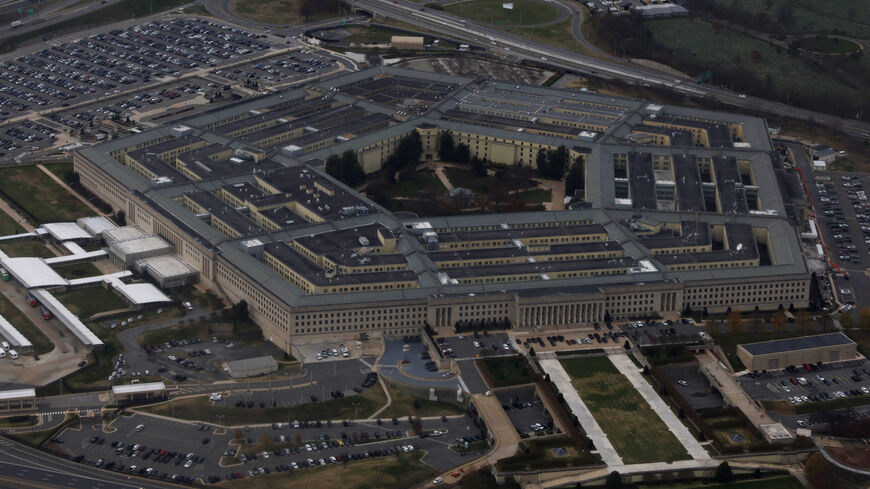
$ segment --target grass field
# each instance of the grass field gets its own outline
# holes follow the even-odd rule
[[[840,54],[850,53],[859,50],[860,46],[854,42],[833,37],[820,36],[818,37],[809,37],[797,40],[796,44],[799,48],[821,53]]]
[[[38,417],[31,415],[20,415],[18,416],[13,416],[0,418],[0,428],[14,428],[34,426],[38,421]]]
[[[87,318],[97,313],[127,308],[128,306],[116,293],[100,286],[91,286],[93,287],[76,288],[64,293],[55,295],[56,298],[74,313],[83,318]]]
[[[73,279],[92,276],[101,274],[98,268],[91,262],[82,262],[74,264],[56,267],[53,269],[65,279]]]
[[[20,207],[38,223],[45,223],[59,221],[73,221],[78,218],[87,216],[92,214],[89,208],[77,198],[55,182],[50,179],[38,168],[34,166],[25,166],[3,169],[0,173],[0,191],[5,199]]]
[[[487,23],[498,26],[517,26],[541,24],[555,20],[559,16],[556,8],[543,2],[535,0],[513,0],[514,9],[510,10],[503,8],[504,1],[500,0],[467,0],[444,6],[445,11],[474,21]]]
[[[4,212],[0,211],[0,235],[4,236],[13,234],[17,234],[23,232],[24,230],[15,220]]]
[[[495,385],[492,387],[501,387],[531,383],[535,381],[535,375],[525,358],[519,355],[506,357],[486,358],[479,361],[483,368],[488,370]]]
[[[73,172],[73,163],[44,163],[43,166],[52,173],[65,182],[67,179],[67,175]]]
[[[190,420],[217,421],[219,415],[223,425],[246,425],[254,420],[258,423],[285,422],[293,420],[336,420],[368,417],[386,403],[386,397],[380,386],[376,385],[359,395],[313,403],[308,403],[289,407],[245,408],[233,406],[235,401],[231,396],[226,399],[226,407],[221,402],[213,406],[206,396],[188,398],[143,408],[141,410],[150,413]]]
[[[607,357],[592,357],[561,360],[562,364],[572,379],[572,383],[618,453],[626,464],[680,460],[688,458],[687,452],[647,403],[610,361]]]
[[[54,346],[47,336],[24,315],[5,295],[0,294],[0,314],[5,318],[26,338],[32,343],[35,353],[39,354],[43,354],[52,350]]]
[[[336,464],[296,471],[284,472],[262,477],[239,479],[221,485],[233,489],[271,489],[279,487],[307,487],[307,485],[315,485],[320,489],[378,489],[382,488],[401,489],[413,487],[435,475],[435,470],[422,463],[419,459],[421,455],[405,455],[382,457],[342,464]]]
[[[378,415],[382,418],[405,417],[411,415],[418,417],[428,417],[444,415],[452,415],[461,414],[465,412],[461,407],[451,403],[436,401],[432,401],[414,396],[391,385],[387,384],[390,395],[392,401],[390,406],[383,412]],[[414,407],[414,401],[417,401],[419,408]]]
[[[847,35],[863,39],[870,39],[870,11],[865,0],[838,0],[834,2],[819,2],[811,0],[772,0],[770,10],[765,10],[765,3],[757,0],[717,0],[719,3],[736,6],[740,9],[753,15],[763,12],[767,13],[771,19],[769,25],[784,28],[786,32],[800,35],[817,32],[828,33],[838,30]],[[794,23],[787,26],[777,21],[777,11],[785,5],[791,6],[794,18]]]
[[[229,5],[232,12],[255,21],[270,24],[292,24],[322,20],[346,14],[346,9],[341,11],[321,12],[304,19],[300,14],[301,0],[232,0]]]
[[[415,172],[413,180],[403,180],[397,184],[392,189],[392,194],[395,196],[411,198],[419,198],[427,194],[442,194],[446,192],[446,189],[438,178],[431,169],[426,169]]]
[[[521,200],[529,204],[540,204],[551,201],[552,197],[552,192],[548,189],[536,189],[532,190],[520,192],[516,196]]]
[[[715,84],[717,66],[742,66],[755,76],[759,82],[766,83],[768,79],[773,86],[780,87],[784,93],[795,93],[809,91],[843,92],[852,93],[854,89],[834,79],[826,74],[813,71],[807,62],[799,58],[790,56],[785,50],[779,53],[769,44],[731,29],[721,28],[718,33],[710,22],[689,18],[673,18],[645,22],[655,41],[673,50],[676,56],[690,57],[694,63],[713,69],[713,78]],[[761,58],[757,63],[752,60],[752,51],[760,52]]]
[[[776,476],[760,479],[753,479],[720,484],[714,484],[699,482],[692,482],[668,484],[644,485],[639,485],[637,489],[645,489],[649,488],[662,489],[722,489],[802,489],[803,487],[799,480],[791,476]]]
[[[50,249],[40,242],[32,239],[25,239],[6,242],[0,242],[0,249],[5,253],[11,257],[31,257],[48,258],[56,256]]]
[[[594,55],[574,38],[571,32],[571,25],[570,21],[566,20],[561,22],[549,25],[543,26],[522,28],[518,27],[512,27],[504,28],[503,30],[535,41],[545,43],[560,48],[582,54],[589,55]]]

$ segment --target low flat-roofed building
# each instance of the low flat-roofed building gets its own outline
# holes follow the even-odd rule
[[[240,378],[257,376],[266,374],[277,371],[278,366],[276,360],[270,356],[261,356],[233,361],[225,362],[223,368],[232,378]]]
[[[113,402],[119,405],[126,405],[156,401],[167,398],[165,383],[161,382],[142,383],[119,385],[112,386],[111,398]]]
[[[35,389],[31,388],[23,389],[0,390],[0,412],[9,411],[14,411],[32,409],[36,409],[36,396]]]
[[[780,369],[791,365],[814,364],[818,362],[834,362],[854,359],[857,355],[857,344],[844,334],[834,333],[800,337],[738,345],[737,354],[740,359],[749,370],[765,370]]]
[[[194,284],[199,280],[199,271],[175,254],[168,254],[146,258],[135,262],[134,267],[136,271],[151,276],[163,290],[165,289]]]
[[[149,235],[137,225],[131,225],[103,231],[103,238],[107,245],[116,242],[121,242],[145,237]]]
[[[52,223],[44,224],[43,227],[48,233],[52,240],[56,242],[71,241],[85,242],[93,240],[93,236],[86,230],[74,222],[60,222],[58,223]]]
[[[97,237],[101,236],[103,232],[117,229],[118,226],[114,224],[111,220],[103,216],[90,216],[77,219],[75,223],[92,235]]]
[[[392,36],[391,40],[391,44],[393,48],[400,49],[423,49],[424,42],[424,38],[421,36]]]
[[[109,245],[109,253],[111,258],[120,266],[126,268],[130,267],[138,260],[171,253],[174,251],[174,247],[162,238],[155,235],[149,235],[144,237],[118,242],[114,242]]]

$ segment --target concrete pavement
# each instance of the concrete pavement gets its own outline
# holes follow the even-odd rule
[[[688,429],[677,417],[643,377],[638,369],[625,354],[614,354],[607,356],[614,365],[629,381],[635,389],[644,399],[686,449],[691,457],[696,460],[705,460],[711,458],[707,451],[695,438]]]
[[[553,358],[539,358],[539,363],[555,384],[588,436],[591,438],[602,459],[608,467],[624,466],[624,462],[616,451],[606,434],[597,422],[588,408],[572,385],[570,377],[564,369],[559,361]]]

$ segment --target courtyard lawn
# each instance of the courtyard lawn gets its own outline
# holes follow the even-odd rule
[[[11,217],[4,212],[0,211],[0,235],[4,236],[14,234],[18,234],[24,232],[24,229]]]
[[[573,385],[623,460],[627,464],[681,460],[689,458],[686,450],[668,429],[664,423],[629,382],[616,368],[606,356],[560,360],[563,366],[572,379]]]
[[[60,221],[73,221],[78,218],[88,216],[93,214],[89,208],[75,196],[46,176],[44,172],[35,166],[22,166],[0,170],[0,193],[5,200],[30,215],[35,223],[46,223]]]
[[[536,0],[512,0],[513,8],[508,10],[502,6],[507,2],[500,0],[466,0],[447,5],[443,9],[452,14],[483,23],[502,26],[512,26],[535,25],[550,22],[558,18],[558,13],[555,7]]]
[[[55,295],[56,298],[74,313],[82,318],[87,318],[98,313],[122,309],[129,307],[116,293],[100,286],[91,286],[93,287],[76,288],[64,293]]]
[[[65,279],[73,279],[94,276],[102,274],[94,264],[90,262],[81,262],[74,264],[56,267],[54,270]]]
[[[4,242],[0,242],[0,249],[10,257],[29,257],[48,258],[56,256],[54,252],[47,247],[42,243],[33,239],[26,239]]]
[[[138,409],[145,412],[182,419],[215,422],[220,418],[220,423],[229,426],[245,425],[254,422],[261,423],[284,422],[295,420],[304,421],[354,419],[365,418],[371,415],[386,403],[386,397],[380,385],[376,384],[359,395],[350,396],[339,399],[332,399],[321,402],[312,402],[306,397],[306,403],[289,407],[272,407],[258,408],[234,407],[235,399],[231,396],[213,405],[206,396],[193,397],[145,407]]]
[[[444,415],[450,416],[465,413],[463,408],[455,404],[439,401],[433,401],[415,396],[401,390],[394,386],[387,384],[390,395],[392,401],[390,406],[384,411],[378,415],[381,418],[397,418],[406,417],[410,415],[417,417],[428,417]]]
[[[238,15],[258,22],[270,24],[293,24],[321,20],[347,14],[346,10],[319,11],[305,19],[300,13],[301,0],[230,0],[230,10]]]

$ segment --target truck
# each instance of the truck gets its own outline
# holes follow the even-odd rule
[[[10,281],[10,276],[6,269],[1,267],[0,268],[0,278],[1,276],[3,281]]]
[[[17,20],[10,23],[12,29],[19,27],[23,25],[23,21],[19,20]]]

